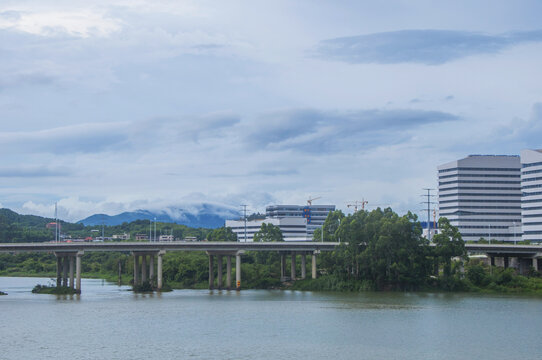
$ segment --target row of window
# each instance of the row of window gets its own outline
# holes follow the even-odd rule
[[[452,203],[515,203],[520,204],[522,200],[504,200],[484,199],[454,199],[456,200],[451,200],[439,201],[439,204]]]
[[[525,203],[542,203],[542,199],[534,199],[530,200],[523,200],[520,202]]]
[[[503,206],[460,206],[462,209],[508,209],[521,210],[521,206],[509,206],[511,207]],[[439,207],[439,210],[444,210],[457,209],[459,206],[450,206],[446,207]]]
[[[507,193],[503,194],[479,193],[464,193],[460,194],[454,193],[450,193],[452,194],[439,194],[439,198],[442,197],[461,196],[471,196],[490,197],[494,196],[503,197],[518,197],[521,195],[517,194],[511,194]]]
[[[526,235],[542,235],[542,231],[524,231],[523,234]]]
[[[542,162],[534,162],[536,163],[532,163],[522,164],[522,168],[525,168],[535,166],[542,166]]]
[[[522,210],[525,211],[540,210],[542,210],[542,207],[523,207]]]
[[[452,168],[439,170],[438,172],[441,173],[453,171],[511,171],[518,172],[521,170],[518,168],[478,168],[462,167],[458,167],[456,168]]]
[[[542,184],[534,184],[536,185],[531,185],[523,186],[522,189],[523,190],[527,189],[538,188],[542,187]]]
[[[542,222],[527,222],[522,225],[524,226],[529,226],[542,225]]]
[[[529,193],[523,192],[522,195],[524,197],[529,196],[542,195],[542,192],[527,192]]]
[[[537,181],[542,180],[542,177],[532,177],[534,178],[530,178],[522,179],[522,182],[526,182]]]
[[[486,230],[490,228],[493,229],[509,229],[509,226],[494,226],[488,227],[487,225],[477,226],[473,226],[461,225],[457,227],[461,229],[486,229]]]
[[[463,187],[459,187],[447,188],[443,189],[439,189],[439,191],[462,190],[502,190],[513,191],[520,190],[520,187],[486,187]]]
[[[534,218],[541,217],[541,214],[526,214],[521,217],[525,218]]]
[[[479,177],[484,178],[482,177],[497,178],[520,178],[520,175],[510,174],[466,174],[460,173],[462,174],[456,174],[441,176],[439,176],[439,179],[451,178],[456,177]]]
[[[481,212],[477,212],[463,211],[459,210],[454,212],[448,213],[440,213],[441,218],[442,217],[444,216],[455,215],[490,215],[509,216],[521,216],[521,213],[505,213],[497,212],[499,213]]]
[[[523,176],[524,175],[539,173],[542,173],[542,169],[540,170],[535,170],[523,171],[521,172]]]
[[[515,184],[519,185],[522,183],[519,181],[501,181],[481,180],[452,180],[454,181],[440,182],[439,181],[439,186],[451,184],[462,183],[483,184]]]
[[[518,237],[518,238],[522,235],[519,233],[515,234],[505,233],[462,233],[460,234],[464,237],[489,237],[493,238],[500,237]]]
[[[458,222],[480,222],[484,223],[493,222],[502,222],[513,223],[514,221],[514,220],[508,219],[462,219],[464,218],[457,220],[454,219],[450,220],[452,223],[452,224],[456,224]],[[519,220],[515,220],[516,224],[521,224],[521,220],[517,219]]]

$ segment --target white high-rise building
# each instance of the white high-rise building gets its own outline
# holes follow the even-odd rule
[[[521,153],[521,167],[522,209],[522,240],[527,240],[533,242],[542,242],[542,150],[523,150]]]
[[[481,238],[506,241],[521,240],[521,231],[517,231],[521,224],[521,166],[519,156],[497,155],[472,155],[462,159],[438,166],[439,189],[438,196],[439,216],[448,218],[451,224],[457,227],[465,241],[477,241]]]
[[[307,219],[307,235],[311,240],[314,233],[314,230],[321,227],[330,212],[335,211],[335,205],[310,205],[305,206],[301,205],[272,205],[266,207],[266,216],[269,218],[294,218],[299,217]]]

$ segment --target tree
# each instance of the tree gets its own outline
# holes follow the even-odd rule
[[[264,222],[261,226],[260,230],[254,234],[254,242],[264,242],[283,241],[283,236],[282,232],[279,227],[274,225],[270,223],[269,224]]]
[[[207,240],[210,241],[220,242],[223,241],[237,241],[237,237],[230,227],[222,227],[212,230],[207,236]]]
[[[457,227],[451,225],[448,219],[444,217],[439,219],[439,225],[440,233],[433,237],[433,241],[435,244],[435,254],[443,265],[443,274],[445,278],[449,278],[451,276],[452,272],[451,262],[453,257],[465,256],[465,244]]]

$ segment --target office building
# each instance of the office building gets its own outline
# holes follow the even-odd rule
[[[537,243],[542,242],[542,150],[523,150],[521,153],[521,178],[522,200],[522,240],[526,240]]]
[[[438,166],[438,177],[439,181],[438,196],[439,216],[448,218],[451,224],[457,227],[465,241],[477,241],[481,238],[505,241],[516,241],[521,239],[521,233],[520,228],[522,215],[521,204],[521,165],[519,156],[497,155],[472,155],[462,159]]]
[[[272,205],[266,207],[266,217],[271,218],[276,218],[280,219],[287,218],[303,218],[307,219],[307,235],[311,240],[315,229],[320,228],[331,211],[335,211],[335,205],[309,205],[305,206],[301,205]]]
[[[302,217],[288,217],[284,218],[270,218],[246,221],[246,239],[245,236],[245,220],[226,220],[225,226],[231,228],[233,232],[237,235],[238,241],[243,242],[252,242],[254,238],[255,233],[259,231],[263,223],[272,224],[279,227],[282,233],[284,241],[312,241],[312,236],[309,238],[307,234],[307,220]]]

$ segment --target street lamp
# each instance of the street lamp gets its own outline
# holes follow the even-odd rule
[[[514,242],[515,246],[517,244],[516,239],[516,223],[514,220],[513,224],[514,234]]]

